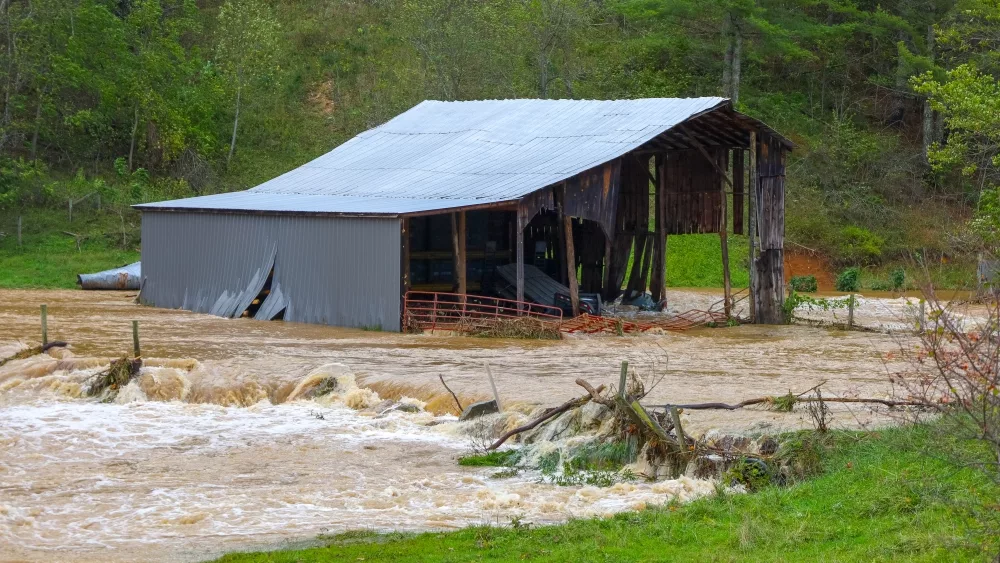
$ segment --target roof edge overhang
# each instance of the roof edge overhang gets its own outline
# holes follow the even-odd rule
[[[372,212],[365,213],[361,212],[300,211],[282,210],[257,210],[237,208],[228,209],[222,208],[176,207],[153,206],[146,204],[135,204],[130,207],[141,212],[225,214],[294,216],[309,217],[340,217],[363,218],[380,218],[384,219],[416,217],[434,215],[445,213],[497,209],[505,209],[514,210],[521,198],[494,202],[485,202],[481,204],[464,205],[409,212],[388,212],[384,213]],[[539,189],[547,189],[552,186],[547,186]]]

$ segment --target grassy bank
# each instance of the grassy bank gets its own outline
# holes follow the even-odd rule
[[[675,561],[953,561],[986,560],[1000,548],[1000,541],[978,524],[983,518],[997,520],[998,487],[983,484],[982,475],[926,454],[931,445],[939,452],[943,441],[929,429],[922,427],[867,433],[840,433],[831,435],[821,457],[821,475],[787,488],[772,487],[749,495],[719,495],[682,506],[669,506],[622,514],[609,519],[574,520],[564,525],[543,527],[473,527],[454,532],[415,534],[352,532],[325,539],[322,547],[284,552],[232,554],[218,560],[226,563],[368,561]],[[968,507],[984,507],[985,516]]]
[[[126,214],[123,227],[122,217],[112,212],[83,208],[76,211],[73,220],[69,220],[68,213],[49,209],[22,211],[22,245],[18,245],[16,233],[18,213],[0,214],[0,257],[0,288],[75,288],[77,274],[95,272],[123,265],[139,259],[138,214],[133,212]],[[68,233],[80,236],[80,244],[77,248],[77,238]]]

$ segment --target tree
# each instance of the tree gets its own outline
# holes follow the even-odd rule
[[[235,92],[235,101],[231,140],[226,161],[227,167],[231,160],[236,146],[240,115],[244,92],[250,88],[272,77],[277,69],[280,26],[270,8],[261,0],[227,0],[220,9],[218,19],[219,24],[217,53],[230,82],[230,86]]]

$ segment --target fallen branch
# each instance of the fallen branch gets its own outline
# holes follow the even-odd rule
[[[0,359],[0,367],[11,361],[25,359],[45,352],[52,348],[59,347],[66,347],[67,343],[64,341],[53,341],[41,346],[36,346],[24,349],[7,358]]]
[[[594,402],[613,408],[615,404],[613,400],[602,396],[599,389],[603,389],[603,385],[598,389],[596,389],[586,381],[579,378],[575,380],[576,384],[584,388],[589,394]]]
[[[759,404],[773,404],[775,397],[760,397],[733,404],[714,402],[687,404],[661,405],[652,405],[651,408],[666,408],[673,407],[692,410],[734,410]],[[869,398],[822,398],[822,402],[879,404],[890,407],[911,406],[934,406],[933,404],[923,401],[899,401]],[[820,399],[810,397],[806,398],[795,397],[794,402],[819,402]]]
[[[557,415],[582,405],[592,400],[592,395],[572,399],[560,406],[545,413],[534,421],[505,433],[485,450],[489,451],[495,450],[511,437],[534,428]],[[605,385],[601,385],[594,391],[598,394],[603,391]]]
[[[439,374],[439,379],[446,390],[450,393],[454,400],[458,408],[459,413],[463,413],[464,409],[458,397],[449,387],[445,382],[443,375]]]

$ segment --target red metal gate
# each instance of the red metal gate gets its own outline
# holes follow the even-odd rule
[[[501,319],[530,318],[559,327],[563,319],[563,311],[556,307],[527,302],[473,295],[452,293],[410,291],[405,294],[403,310],[404,326],[417,326],[423,330],[457,330]]]

